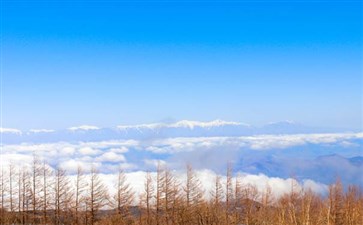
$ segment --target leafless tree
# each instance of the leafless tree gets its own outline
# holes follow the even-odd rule
[[[129,209],[132,204],[134,200],[134,192],[131,188],[130,184],[127,181],[126,176],[123,170],[120,169],[118,173],[117,180],[116,190],[116,194],[114,197],[115,203],[116,201],[117,211],[118,215],[123,219],[129,215]]]
[[[86,190],[87,185],[85,180],[85,176],[81,166],[78,165],[77,170],[75,185],[75,193],[74,208],[73,206],[74,212],[74,216],[75,224],[79,225],[78,224],[80,223],[80,213],[82,202],[84,198],[84,194]]]
[[[144,185],[144,192],[142,196],[140,197],[141,201],[145,207],[146,209],[146,223],[147,225],[151,225],[152,223],[152,217],[151,213],[152,207],[152,200],[154,191],[153,180],[149,171],[146,173]]]
[[[69,220],[69,213],[73,196],[70,185],[70,181],[66,174],[66,171],[60,168],[55,169],[54,190],[54,206],[55,216],[54,220],[55,224],[61,224],[66,223],[67,220]]]
[[[230,163],[229,162],[227,166],[226,181],[225,198],[226,199],[225,216],[225,221],[227,225],[231,224],[230,223],[229,220],[230,222],[229,214],[231,210],[231,202],[233,199],[233,192],[232,175],[232,167]]]
[[[39,223],[39,218],[37,218],[37,211],[41,209],[41,198],[40,198],[42,190],[42,186],[41,175],[42,175],[41,170],[41,164],[38,157],[34,153],[33,155],[33,159],[31,167],[31,195],[32,216],[32,222],[36,224]]]
[[[99,174],[95,167],[92,167],[89,176],[88,194],[87,203],[87,207],[90,213],[90,219],[91,225],[95,224],[97,214],[100,209],[108,205],[109,205],[109,200],[108,192],[106,187],[99,176]]]
[[[200,181],[193,170],[191,165],[187,164],[186,184],[184,188],[184,189],[186,200],[186,204],[188,208],[192,205],[199,205],[203,200],[203,192],[202,185]]]
[[[43,161],[40,167],[40,174],[42,177],[41,190],[42,194],[40,202],[42,204],[43,220],[42,224],[47,224],[48,220],[47,215],[48,215],[48,211],[50,204],[49,192],[52,187],[50,180],[53,174],[52,173],[53,171],[45,161]]]
[[[5,222],[6,212],[5,197],[8,183],[7,182],[5,173],[4,169],[5,170],[3,166],[1,166],[0,177],[0,183],[1,201],[0,211],[1,215],[0,220],[0,224],[3,225]]]

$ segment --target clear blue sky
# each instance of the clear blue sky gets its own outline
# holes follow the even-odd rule
[[[258,125],[272,121],[291,120],[314,126],[356,128],[362,128],[362,34],[363,14],[361,1],[217,1],[171,1],[75,1],[9,1],[1,2],[2,33],[3,117],[4,127],[25,129],[36,128],[64,128],[75,125],[88,124],[106,127],[122,124],[148,123],[168,119],[210,120],[217,119],[240,121]]]

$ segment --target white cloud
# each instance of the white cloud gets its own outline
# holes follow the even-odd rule
[[[0,165],[5,167],[11,164],[18,165],[26,165],[31,163],[32,161],[32,157],[33,156],[29,155],[14,153],[4,153],[0,155]]]
[[[128,152],[128,148],[124,147],[126,146],[122,146],[118,148],[112,148],[108,150],[115,153],[127,153]]]
[[[327,193],[328,189],[328,186],[326,185],[321,184],[309,179],[307,179],[303,181],[302,186],[305,190],[309,190],[309,189],[317,193],[324,194],[322,193]]]
[[[96,155],[100,153],[100,151],[96,149],[89,147],[83,147],[78,150],[78,151],[81,155],[90,156]]]
[[[90,130],[96,130],[100,129],[99,127],[90,125],[83,125],[74,127],[67,128],[72,131],[83,130],[87,131]]]
[[[96,161],[103,162],[115,162],[113,163],[120,162],[125,162],[126,160],[126,159],[123,155],[114,153],[115,152],[107,152],[103,154],[95,159]]]
[[[79,164],[86,168],[90,168],[90,165],[95,164],[102,172],[107,173],[117,171],[120,166],[126,170],[135,170],[154,169],[160,159],[163,164],[167,163],[172,168],[181,168],[185,162],[191,162],[196,169],[212,169],[220,172],[225,166],[227,161],[241,158],[245,160],[256,156],[254,155],[275,153],[276,148],[288,151],[291,147],[311,144],[325,146],[338,146],[338,150],[350,151],[349,147],[358,148],[363,138],[363,133],[336,133],[334,134],[311,134],[289,135],[265,135],[234,137],[216,137],[174,138],[143,140],[117,140],[94,142],[76,142],[72,143],[64,142],[33,144],[4,145],[2,155],[2,165],[11,163],[24,164],[31,162],[33,152],[53,165],[60,165],[71,172],[75,172]],[[266,184],[267,179],[270,184],[279,188],[280,192],[284,191],[286,180],[259,175],[250,175],[243,178],[258,185]],[[324,190],[319,184],[305,180],[301,187],[310,187],[320,192]],[[345,175],[356,176],[355,170],[347,170]],[[261,170],[250,170],[246,167],[241,167],[252,173],[257,173]],[[283,161],[284,165],[280,165],[286,170],[290,164]],[[329,162],[333,167],[337,162],[329,158]],[[326,147],[322,147],[320,154],[325,154]],[[303,155],[306,148],[302,148],[298,153]],[[307,170],[313,168],[308,162],[306,166]],[[266,174],[270,174],[267,170],[263,170]],[[333,154],[327,149],[328,154]],[[307,176],[300,176],[311,178]]]
[[[55,130],[47,129],[32,129],[28,131],[31,133],[50,133],[55,132]]]
[[[230,137],[185,137],[161,139],[157,139],[147,143],[146,150],[156,153],[169,153],[186,152],[201,149],[211,149],[217,147],[226,147],[226,146],[242,148],[248,148],[256,150],[283,149],[295,146],[300,146],[308,144],[338,144],[347,145],[347,141],[354,139],[363,139],[363,133],[336,133],[334,134],[305,134],[283,135],[260,135],[252,136]]]
[[[72,156],[75,152],[76,151],[74,147],[68,146],[63,148],[59,151],[58,150],[58,154],[66,156]]]
[[[19,129],[10,128],[6,128],[0,127],[0,133],[8,133],[20,135],[22,134],[22,131],[18,130]]]
[[[150,167],[153,168],[157,168],[158,165],[162,166],[167,164],[166,161],[162,160],[152,159],[145,159],[143,160],[145,164],[145,165]]]

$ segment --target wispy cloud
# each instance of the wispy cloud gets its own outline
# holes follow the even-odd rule
[[[55,132],[55,130],[49,129],[33,129],[29,130],[29,132],[34,133],[50,133]]]
[[[99,130],[100,128],[96,126],[88,125],[80,125],[82,126],[78,126],[67,128],[72,131],[83,130],[87,131],[90,130]]]
[[[10,128],[6,128],[0,127],[0,133],[7,133],[18,134],[22,134],[22,131],[18,130],[19,129]]]

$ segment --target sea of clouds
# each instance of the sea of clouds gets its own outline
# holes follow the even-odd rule
[[[157,125],[141,126],[137,127],[140,136],[128,139],[124,132],[118,138],[110,137],[103,140],[86,138],[82,140],[69,138],[73,132],[81,131],[82,136],[87,136],[87,132],[101,131],[96,126],[87,126],[73,127],[69,129],[70,134],[63,140],[39,142],[21,141],[3,142],[1,153],[1,165],[6,168],[10,164],[25,166],[31,163],[34,154],[54,168],[59,167],[68,171],[69,175],[73,177],[79,165],[86,170],[94,166],[99,170],[103,179],[112,190],[117,171],[121,168],[126,172],[129,181],[136,191],[142,192],[146,171],[151,171],[154,177],[157,164],[165,165],[183,182],[185,175],[185,167],[188,163],[195,169],[205,188],[209,189],[213,184],[216,174],[221,175],[223,179],[228,164],[232,164],[234,177],[238,176],[243,182],[256,185],[262,191],[268,186],[272,187],[277,196],[290,191],[292,181],[297,180],[300,188],[311,189],[318,193],[326,193],[327,185],[334,182],[338,177],[346,184],[355,184],[363,189],[363,179],[361,171],[363,171],[363,133],[359,132],[298,133],[286,132],[271,132],[241,135],[219,136],[208,135],[202,136],[196,135],[196,128],[199,134],[223,131],[223,126],[227,126],[228,133],[234,130],[240,131],[237,126],[249,127],[243,124],[228,122],[224,123],[212,121],[213,123],[200,123],[178,124],[182,127],[181,136],[176,133],[171,136],[160,135],[160,129],[171,128],[176,132],[176,125],[161,126]],[[19,140],[25,140],[22,136],[28,134],[14,129],[2,129],[1,132],[19,136]],[[31,132],[38,134],[42,133],[49,134],[57,131],[43,129]],[[124,127],[120,129],[131,129],[130,132],[135,132],[135,127]],[[193,135],[187,135],[188,129]],[[287,129],[286,123],[282,125]],[[147,131],[147,136],[143,135]]]

